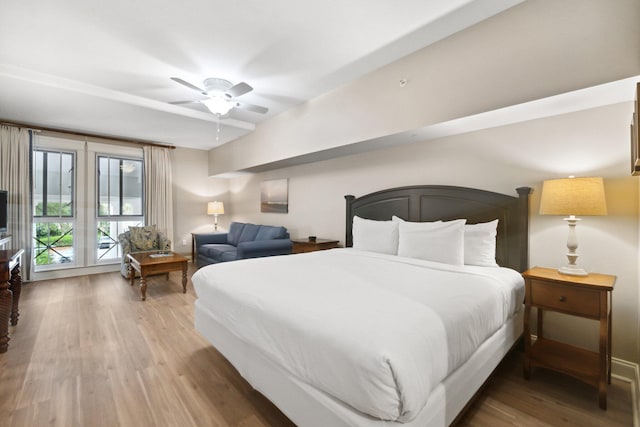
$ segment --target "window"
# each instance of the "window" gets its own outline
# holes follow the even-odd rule
[[[128,230],[129,226],[144,225],[143,170],[143,153],[141,147],[131,147],[86,140],[39,134],[34,136],[32,156],[32,176],[33,218],[32,237],[34,242],[33,265],[34,280],[64,276],[70,274],[90,274],[94,272],[111,271],[119,266],[122,252],[118,240],[118,235]],[[74,268],[73,273],[62,270]]]
[[[101,261],[121,258],[121,250],[118,240],[118,235],[126,231],[129,226],[138,226],[144,223],[143,211],[144,207],[143,190],[143,164],[141,160],[103,155],[98,155],[96,168],[97,178],[97,202],[96,211],[97,215],[96,260]]]
[[[75,179],[74,174],[75,156],[73,152],[33,150],[33,211],[34,261],[36,266],[49,266],[59,264],[74,263],[75,244],[74,239],[75,217],[74,198]]]

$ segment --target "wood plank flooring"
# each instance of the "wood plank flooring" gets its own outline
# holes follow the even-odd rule
[[[289,426],[294,425],[264,397],[249,386],[235,370],[193,327],[193,305],[195,297],[190,281],[186,295],[182,293],[180,272],[170,274],[169,282],[162,275],[148,280],[147,301],[141,302],[138,286],[131,287],[118,272],[24,284],[21,297],[19,325],[10,328],[11,336],[9,351],[0,355],[0,425],[20,427],[57,426],[133,426],[218,426],[222,427]],[[632,426],[631,395],[629,385],[616,379],[610,389],[608,411],[598,410],[596,390],[571,379],[539,369],[534,373],[532,381],[523,381],[521,373],[521,354],[515,351],[503,363],[491,381],[459,422],[458,426]]]

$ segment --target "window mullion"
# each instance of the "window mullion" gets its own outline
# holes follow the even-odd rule
[[[123,164],[124,166],[124,160],[120,158],[119,165],[119,216],[123,216],[123,210],[124,200],[123,191],[124,169]]]
[[[47,196],[48,182],[48,154],[45,150],[43,153],[43,186],[42,190],[43,194],[42,201],[42,216],[45,217],[47,216],[48,194]]]
[[[59,163],[58,168],[59,172],[58,187],[58,218],[62,219],[63,215],[62,213],[63,209],[63,172],[64,174],[63,167],[63,155],[61,152],[58,157],[59,159]]]

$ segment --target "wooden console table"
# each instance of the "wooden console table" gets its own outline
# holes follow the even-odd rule
[[[19,311],[18,307],[22,281],[20,274],[20,263],[23,249],[12,249],[10,250],[0,250],[0,353],[4,353],[8,350],[9,336],[9,321],[13,327],[18,324]]]

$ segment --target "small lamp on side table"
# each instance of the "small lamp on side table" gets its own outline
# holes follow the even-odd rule
[[[218,227],[218,215],[224,214],[224,207],[223,202],[214,201],[212,202],[208,202],[207,209],[207,214],[209,215],[213,215],[214,217],[214,230],[217,231]]]
[[[566,255],[569,261],[567,265],[558,269],[559,273],[580,276],[585,276],[589,273],[576,265],[578,255],[576,251],[578,246],[575,228],[579,219],[575,215],[607,215],[607,211],[605,197],[603,181],[602,177],[588,177],[580,178],[571,177],[561,179],[547,180],[543,182],[540,209],[540,215],[569,215],[564,219],[569,224],[569,233],[567,243],[568,252]]]

